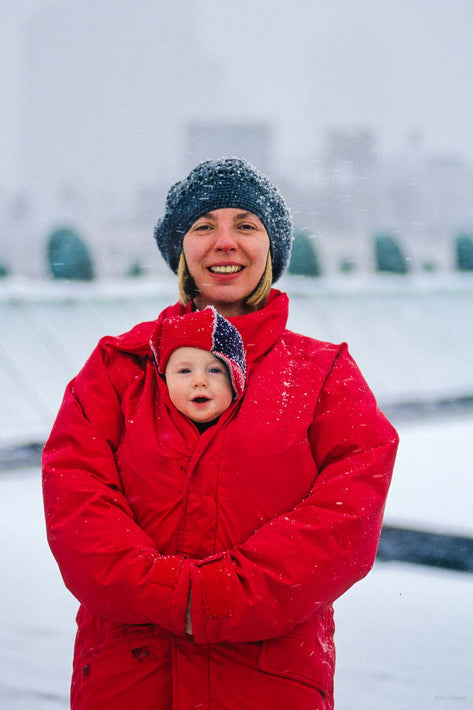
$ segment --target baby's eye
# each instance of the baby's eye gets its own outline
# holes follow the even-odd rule
[[[209,370],[210,373],[214,374],[223,372],[222,368],[220,368],[217,366],[213,367],[212,366]]]
[[[189,374],[191,370],[189,369],[191,368],[181,368],[178,370],[178,374]]]

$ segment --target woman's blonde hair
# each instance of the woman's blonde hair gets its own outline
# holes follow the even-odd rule
[[[193,279],[188,270],[187,265],[183,251],[181,251],[179,259],[177,272],[179,293],[181,303],[185,306],[193,300],[198,292]]]
[[[181,302],[185,307],[199,294],[194,281],[188,269],[183,250],[181,252],[177,270],[179,293]],[[257,286],[246,300],[246,304],[258,308],[264,304],[272,286],[272,265],[270,252],[268,252],[265,269],[261,278]]]

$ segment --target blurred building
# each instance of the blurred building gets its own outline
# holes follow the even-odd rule
[[[144,0],[136,8],[126,0],[116,0],[112,6],[92,0],[82,2],[52,3],[44,6],[31,23],[27,55],[24,172],[30,183],[61,189],[71,184],[79,190],[112,187],[127,194],[136,186],[173,178],[182,165],[176,164],[176,157],[182,149],[186,127],[212,88],[213,94],[222,81],[221,70],[207,55],[195,34],[196,4],[191,0],[151,2]]]
[[[99,273],[106,275],[126,273],[132,261],[139,259],[159,270],[159,262],[150,261],[149,254],[153,225],[162,207],[166,188],[182,171],[184,163],[182,157],[186,128],[210,87],[217,88],[221,80],[221,70],[208,56],[196,38],[196,5],[191,0],[154,2],[143,0],[137,9],[126,0],[115,0],[112,11],[107,3],[85,0],[79,3],[74,2],[45,4],[31,21],[25,61],[23,183],[29,187],[26,195],[4,197],[8,204],[0,228],[10,237],[0,257],[10,264],[12,271],[29,275],[45,275],[45,243],[51,230],[62,224],[69,225],[83,234],[99,262]]]
[[[378,148],[375,134],[367,130],[341,131],[329,130],[320,159],[315,163],[312,175],[305,175],[304,181],[285,178],[284,190],[288,197],[296,224],[306,232],[314,236],[314,243],[321,253],[323,270],[331,272],[345,270],[349,264],[361,271],[373,270],[373,237],[379,233],[388,233],[396,238],[410,262],[411,270],[450,270],[454,263],[454,241],[458,232],[473,232],[473,167],[454,156],[433,156],[424,151],[418,136],[413,140],[409,137],[404,152],[396,156],[382,156]]]
[[[318,155],[305,161],[303,174],[294,164],[282,171],[275,156],[281,156],[281,124],[264,119],[251,102],[244,102],[245,118],[229,118],[223,101],[232,88],[225,66],[207,52],[206,20],[197,15],[198,4],[190,0],[140,0],[139,11],[127,0],[117,0],[112,4],[84,1],[46,4],[31,22],[24,83],[25,112],[23,170],[25,189],[21,194],[0,193],[0,260],[16,274],[47,276],[45,253],[48,235],[59,226],[70,226],[80,233],[91,249],[100,276],[123,276],[136,264],[157,273],[164,268],[151,236],[154,224],[163,209],[167,187],[200,160],[225,155],[242,155],[277,182],[286,196],[297,227],[312,236],[324,273],[355,268],[364,272],[373,269],[372,237],[380,231],[395,234],[415,269],[429,268],[448,269],[453,265],[453,242],[457,232],[473,230],[473,167],[452,156],[435,157],[425,153],[420,135],[411,135],[401,156],[382,156],[376,131],[368,126],[350,127],[330,126]]]
[[[246,159],[264,173],[270,174],[272,169],[272,162],[271,127],[266,123],[260,123],[256,121],[252,123],[208,121],[191,122],[186,131],[186,146],[185,150],[186,168],[189,170],[199,162],[203,160],[218,158],[225,156],[238,156]]]
[[[331,128],[327,134],[324,149],[324,161],[327,171],[347,170],[362,176],[371,171],[376,164],[378,159],[377,137],[373,131],[366,128],[347,130],[349,129]]]

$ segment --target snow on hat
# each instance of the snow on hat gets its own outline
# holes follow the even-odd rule
[[[217,160],[207,160],[197,165],[186,178],[176,183],[170,188],[167,196],[165,212],[155,227],[154,235],[162,255],[173,271],[177,272],[184,236],[195,221],[204,214],[220,208],[238,208],[250,211],[260,218],[269,236],[272,263],[273,283],[279,278],[288,266],[293,238],[293,227],[290,212],[284,199],[276,186],[265,176],[244,159],[232,158],[222,158]]]
[[[208,351],[223,362],[229,371],[232,385],[236,398],[240,398],[244,391],[246,379],[246,364],[243,343],[239,331],[225,318],[219,314],[213,306],[208,306],[203,310],[163,320],[158,330],[152,338],[150,344],[156,359],[159,373],[164,374],[167,363],[172,353],[180,347],[193,347]]]

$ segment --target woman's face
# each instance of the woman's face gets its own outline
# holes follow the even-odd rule
[[[194,299],[198,309],[212,304],[224,317],[244,314],[254,309],[245,303],[247,298],[257,286],[264,272],[269,251],[269,238],[266,230],[259,218],[251,212],[236,208],[221,208],[203,215],[195,222],[184,236],[183,249],[188,269],[199,292],[198,296]]]

